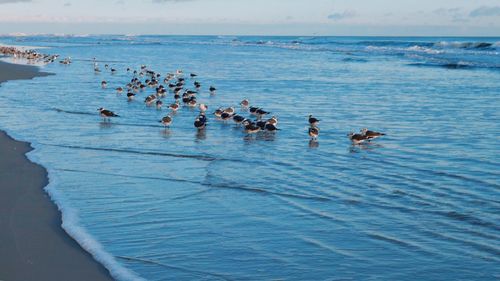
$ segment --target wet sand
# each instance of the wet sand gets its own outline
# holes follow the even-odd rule
[[[81,281],[96,280],[113,280],[108,271],[77,244],[61,227],[61,214],[48,195],[43,189],[48,183],[47,172],[43,167],[29,161],[25,154],[32,150],[29,143],[15,141],[4,132],[0,130],[0,277],[0,281],[31,280],[45,281],[64,280]],[[28,79],[49,74],[40,72],[36,66],[16,65],[0,62],[0,82],[15,79]]]

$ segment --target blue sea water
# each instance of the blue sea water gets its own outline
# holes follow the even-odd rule
[[[42,68],[56,76],[4,83],[0,88],[0,128],[20,139],[32,142],[36,149],[28,156],[48,169],[50,180],[47,190],[63,213],[63,228],[120,280],[494,280],[500,278],[500,89],[500,38],[283,37],[202,36],[50,36],[0,37],[1,43],[48,47],[41,51],[73,57],[70,66],[54,64]],[[209,105],[209,112],[220,106],[236,106],[244,98],[279,117],[277,134],[249,137],[232,123],[223,123],[210,116],[207,130],[198,133],[192,125],[197,111],[182,107],[169,130],[164,130],[157,121],[170,111],[146,107],[142,101],[153,89],[140,93],[135,102],[127,102],[125,94],[116,94],[114,88],[125,85],[131,77],[126,68],[138,69],[141,63],[163,74],[180,69],[198,74],[202,86],[198,100]],[[365,127],[384,132],[388,135],[362,146],[353,146],[345,135]],[[321,134],[317,143],[309,142],[307,116],[311,113],[320,119]],[[121,115],[109,124],[102,122],[96,111],[103,106]],[[103,70],[106,63],[119,70],[116,74],[93,72],[92,60],[95,56]],[[209,84],[219,89],[213,97],[208,92]],[[109,88],[101,90],[100,81],[108,80]],[[174,101],[171,93],[165,99],[166,105]]]

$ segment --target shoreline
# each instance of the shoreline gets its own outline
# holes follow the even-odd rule
[[[5,132],[0,129],[0,195],[0,249],[0,280],[8,281],[17,280],[82,280],[113,280],[108,270],[79,245],[62,227],[62,214],[44,189],[49,183],[47,172],[45,168],[30,161],[26,154],[34,149],[28,142],[16,141]],[[0,61],[0,83],[10,80],[29,79],[36,77],[51,75],[51,73],[42,72],[35,66],[12,64]]]

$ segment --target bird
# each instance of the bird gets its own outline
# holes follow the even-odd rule
[[[277,117],[276,116],[272,116],[271,118],[267,120],[267,123],[275,125],[277,125],[278,121]]]
[[[309,128],[308,133],[311,138],[311,140],[316,140],[318,138],[320,129],[317,127],[313,126]]]
[[[261,130],[264,130],[267,124],[267,121],[262,120],[258,120],[255,122],[256,126],[260,127]]]
[[[199,103],[199,108],[200,112],[205,112],[208,108],[208,106],[203,103],[201,103],[200,105]]]
[[[260,109],[255,110],[257,111],[255,112],[259,119],[260,119],[264,116],[270,113],[271,112],[268,112],[264,110],[259,108]]]
[[[156,107],[158,110],[161,109],[161,108],[163,104],[164,103],[160,100],[157,100],[156,103]]]
[[[247,99],[245,99],[241,101],[240,104],[241,106],[246,108],[247,107],[249,106],[249,100]]]
[[[361,134],[356,134],[352,132],[348,134],[349,139],[351,140],[353,144],[358,145],[356,144],[360,144],[367,140],[367,137]]]
[[[256,111],[260,109],[257,107],[253,107],[252,105],[249,109],[250,114],[255,115],[256,115]]]
[[[216,90],[217,90],[214,86],[210,86],[209,90],[211,94],[215,94]]]
[[[265,126],[266,131],[273,132],[278,131],[276,130],[280,130],[273,124],[269,123],[268,122]]]
[[[197,77],[199,75],[192,73],[190,75],[191,78]]]
[[[187,104],[189,107],[196,107],[197,103],[196,99],[190,99]]]
[[[260,131],[261,129],[260,127],[255,124],[255,123],[248,120],[246,120],[243,124],[245,127],[245,132],[248,134],[254,134]]]
[[[196,129],[201,130],[205,128],[206,124],[206,119],[200,119],[199,117],[195,119],[194,124],[195,128],[198,128]]]
[[[320,120],[316,118],[313,117],[313,115],[309,115],[309,119],[308,120],[310,125],[312,126],[316,126],[319,122]]]
[[[146,97],[144,102],[148,105],[149,105],[157,99],[155,95],[151,94],[153,95],[150,95]]]
[[[225,121],[233,117],[234,113],[231,113],[223,112],[220,117],[221,119]]]
[[[175,112],[180,108],[179,102],[178,101],[174,103],[169,106],[170,109]]]
[[[106,81],[102,81],[101,84],[101,86],[104,90],[107,86],[107,82]]]
[[[102,117],[105,122],[107,118],[108,120],[112,117],[119,117],[119,115],[118,115],[113,112],[109,110],[107,110],[103,108],[99,108],[98,111],[100,112],[100,116]]]
[[[166,128],[170,126],[173,120],[171,116],[170,115],[166,115],[168,116],[163,117],[159,122],[163,124],[165,127]]]
[[[235,109],[233,107],[229,107],[223,110],[225,112],[223,113],[233,114],[235,113]]]
[[[361,130],[361,134],[367,138],[369,140],[377,138],[386,134],[384,133],[377,132],[375,131],[371,131],[366,128],[364,128]]]
[[[233,118],[233,120],[236,124],[240,124],[244,121],[246,120],[243,116],[239,115],[235,115],[231,118]]]
[[[133,92],[128,92],[127,95],[127,97],[129,101],[133,100],[136,95],[137,94],[131,93]]]
[[[218,108],[214,113],[215,116],[219,118],[221,117],[221,115],[225,112],[220,108]]]
[[[123,88],[121,87],[117,87],[119,88],[116,88],[117,93],[122,93],[123,92]]]

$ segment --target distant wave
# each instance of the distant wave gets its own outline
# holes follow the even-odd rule
[[[436,44],[435,42],[434,47],[446,48],[450,48],[471,49],[495,49],[495,47],[498,47],[500,42],[490,43],[492,42],[454,42],[442,41],[437,43]]]
[[[496,70],[500,70],[500,65],[478,64],[479,63],[465,62],[445,62],[441,63],[437,62],[420,62],[416,63],[412,63],[406,64],[410,66],[421,67],[436,67],[450,69],[471,69],[482,68]]]

